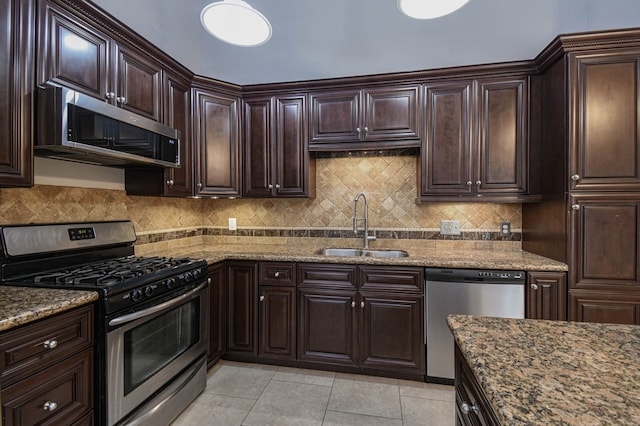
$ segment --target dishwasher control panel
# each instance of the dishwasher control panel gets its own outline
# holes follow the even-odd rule
[[[520,282],[524,283],[526,276],[525,271],[495,270],[461,269],[439,268],[426,268],[425,273],[425,277],[427,281],[460,282],[496,282],[500,283],[505,282],[516,283]]]

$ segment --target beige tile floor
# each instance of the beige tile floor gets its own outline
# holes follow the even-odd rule
[[[240,425],[417,425],[454,426],[454,391],[452,386],[439,385],[410,381],[276,366],[221,361],[209,371],[206,390],[174,421],[173,426]]]

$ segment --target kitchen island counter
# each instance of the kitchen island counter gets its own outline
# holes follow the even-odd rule
[[[639,326],[552,321],[504,319],[461,315],[448,316],[448,323],[461,352],[500,423],[504,425],[640,425],[640,370],[637,363],[640,358],[640,330]]]
[[[188,257],[205,259],[211,264],[226,260],[248,260],[298,262],[411,266],[430,267],[519,270],[536,271],[567,271],[567,264],[524,251],[501,251],[483,250],[406,248],[410,256],[397,258],[381,258],[361,256],[329,256],[317,254],[319,249],[330,246],[319,244],[252,244],[230,243],[224,244],[204,243],[182,247],[163,246],[155,250],[149,250],[142,246],[136,246],[136,254],[151,255],[170,255],[174,257]]]
[[[71,290],[8,286],[4,285],[0,287],[0,332],[65,311],[96,301],[98,297],[97,292]]]

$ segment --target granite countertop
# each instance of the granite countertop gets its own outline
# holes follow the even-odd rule
[[[640,326],[552,321],[506,319],[458,315],[448,317],[449,326],[464,356],[502,424],[509,425],[640,425],[640,420]]]
[[[431,249],[407,249],[410,257],[400,258],[386,258],[335,256],[326,256],[317,254],[318,247],[301,244],[221,244],[217,245],[209,243],[183,247],[158,250],[154,253],[145,253],[145,255],[154,254],[167,256],[200,258],[205,259],[210,263],[214,263],[226,260],[251,260],[328,263],[390,265],[429,267],[495,269],[541,271],[567,271],[567,264],[524,251],[453,250]]]
[[[0,332],[24,324],[80,306],[96,301],[98,297],[97,292],[69,290],[6,286],[0,286]]]

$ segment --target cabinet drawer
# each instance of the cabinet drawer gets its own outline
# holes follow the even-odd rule
[[[456,402],[456,415],[461,425],[498,425],[501,423],[497,419],[473,374],[466,362],[457,345],[455,347],[455,380]]]
[[[93,349],[87,349],[51,367],[41,371],[17,383],[2,390],[1,398],[3,415],[7,426],[11,425],[70,424],[80,419],[93,409],[92,371]]]
[[[424,293],[424,268],[398,267],[387,266],[381,267],[368,266],[366,267],[360,267],[360,290],[374,290],[398,292]]]
[[[298,268],[299,287],[304,288],[308,287],[315,288],[335,288],[352,290],[356,290],[356,266],[335,264],[303,264]]]
[[[72,354],[93,345],[93,306],[86,306],[13,329],[0,335],[0,352],[2,356],[0,360],[0,377],[3,387],[13,383],[36,371],[58,362]]]
[[[295,263],[281,262],[261,262],[259,265],[259,280],[260,285],[266,285],[295,286]]]

